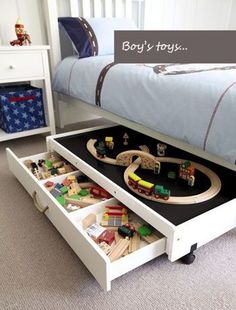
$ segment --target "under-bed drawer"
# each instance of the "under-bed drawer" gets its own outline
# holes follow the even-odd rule
[[[99,246],[90,238],[82,227],[81,222],[88,214],[93,213],[99,217],[107,204],[117,204],[117,200],[113,198],[92,205],[73,212],[68,212],[51,194],[45,186],[45,180],[38,180],[29,170],[25,165],[24,161],[29,158],[35,161],[45,157],[46,153],[36,155],[25,158],[18,158],[11,150],[7,149],[7,156],[10,170],[16,177],[34,199],[35,204],[41,212],[43,212],[50,220],[90,271],[102,287],[107,290],[111,290],[111,281],[123,274],[141,265],[166,252],[166,238],[161,235],[153,242],[149,244],[142,244],[139,249],[123,257],[112,262]],[[64,176],[59,176],[52,178],[56,182],[61,182]],[[81,174],[78,170],[69,174]]]

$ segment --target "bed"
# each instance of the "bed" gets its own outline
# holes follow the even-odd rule
[[[52,70],[54,75],[53,86],[58,95],[57,99],[57,112],[61,120],[63,115],[74,123],[81,108],[98,115],[185,150],[214,162],[235,171],[236,152],[235,125],[236,72],[235,65],[172,65],[118,64],[113,64],[113,55],[97,56],[79,59],[76,55],[67,57],[58,65],[61,59],[59,44],[59,35],[57,21],[57,1],[46,1],[47,7],[49,39],[52,50]],[[92,1],[93,8],[90,1],[74,1],[70,1],[70,16],[99,16],[120,15],[131,16],[132,12],[132,1],[118,1]],[[153,89],[146,86],[155,84]],[[142,8],[139,1],[139,10]]]

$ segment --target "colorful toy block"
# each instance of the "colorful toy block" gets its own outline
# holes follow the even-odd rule
[[[117,205],[110,205],[105,207],[105,212],[104,212],[101,224],[103,226],[118,227],[123,225],[128,222],[128,214],[127,208]]]
[[[66,205],[66,201],[64,197],[65,196],[60,195],[62,196],[57,196],[56,198],[59,203],[64,207]]]

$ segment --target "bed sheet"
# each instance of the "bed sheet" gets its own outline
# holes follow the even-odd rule
[[[191,64],[183,65],[129,64],[114,64],[112,55],[107,56],[99,56],[80,59],[74,56],[65,58],[57,67],[53,81],[53,89],[58,92],[76,98],[93,105],[100,105],[102,109],[113,113],[169,136],[183,141],[224,159],[229,162],[235,164],[236,158],[236,67],[231,65],[223,65]]]

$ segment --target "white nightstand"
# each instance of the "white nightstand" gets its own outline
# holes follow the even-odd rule
[[[29,81],[43,81],[44,106],[46,121],[46,127],[39,128],[15,133],[6,133],[0,129],[0,142],[3,141],[22,137],[37,134],[49,132],[55,135],[55,125],[53,105],[50,77],[48,59],[48,54],[49,46],[22,46],[18,47],[4,46],[0,46],[0,84],[7,83],[11,83]]]

